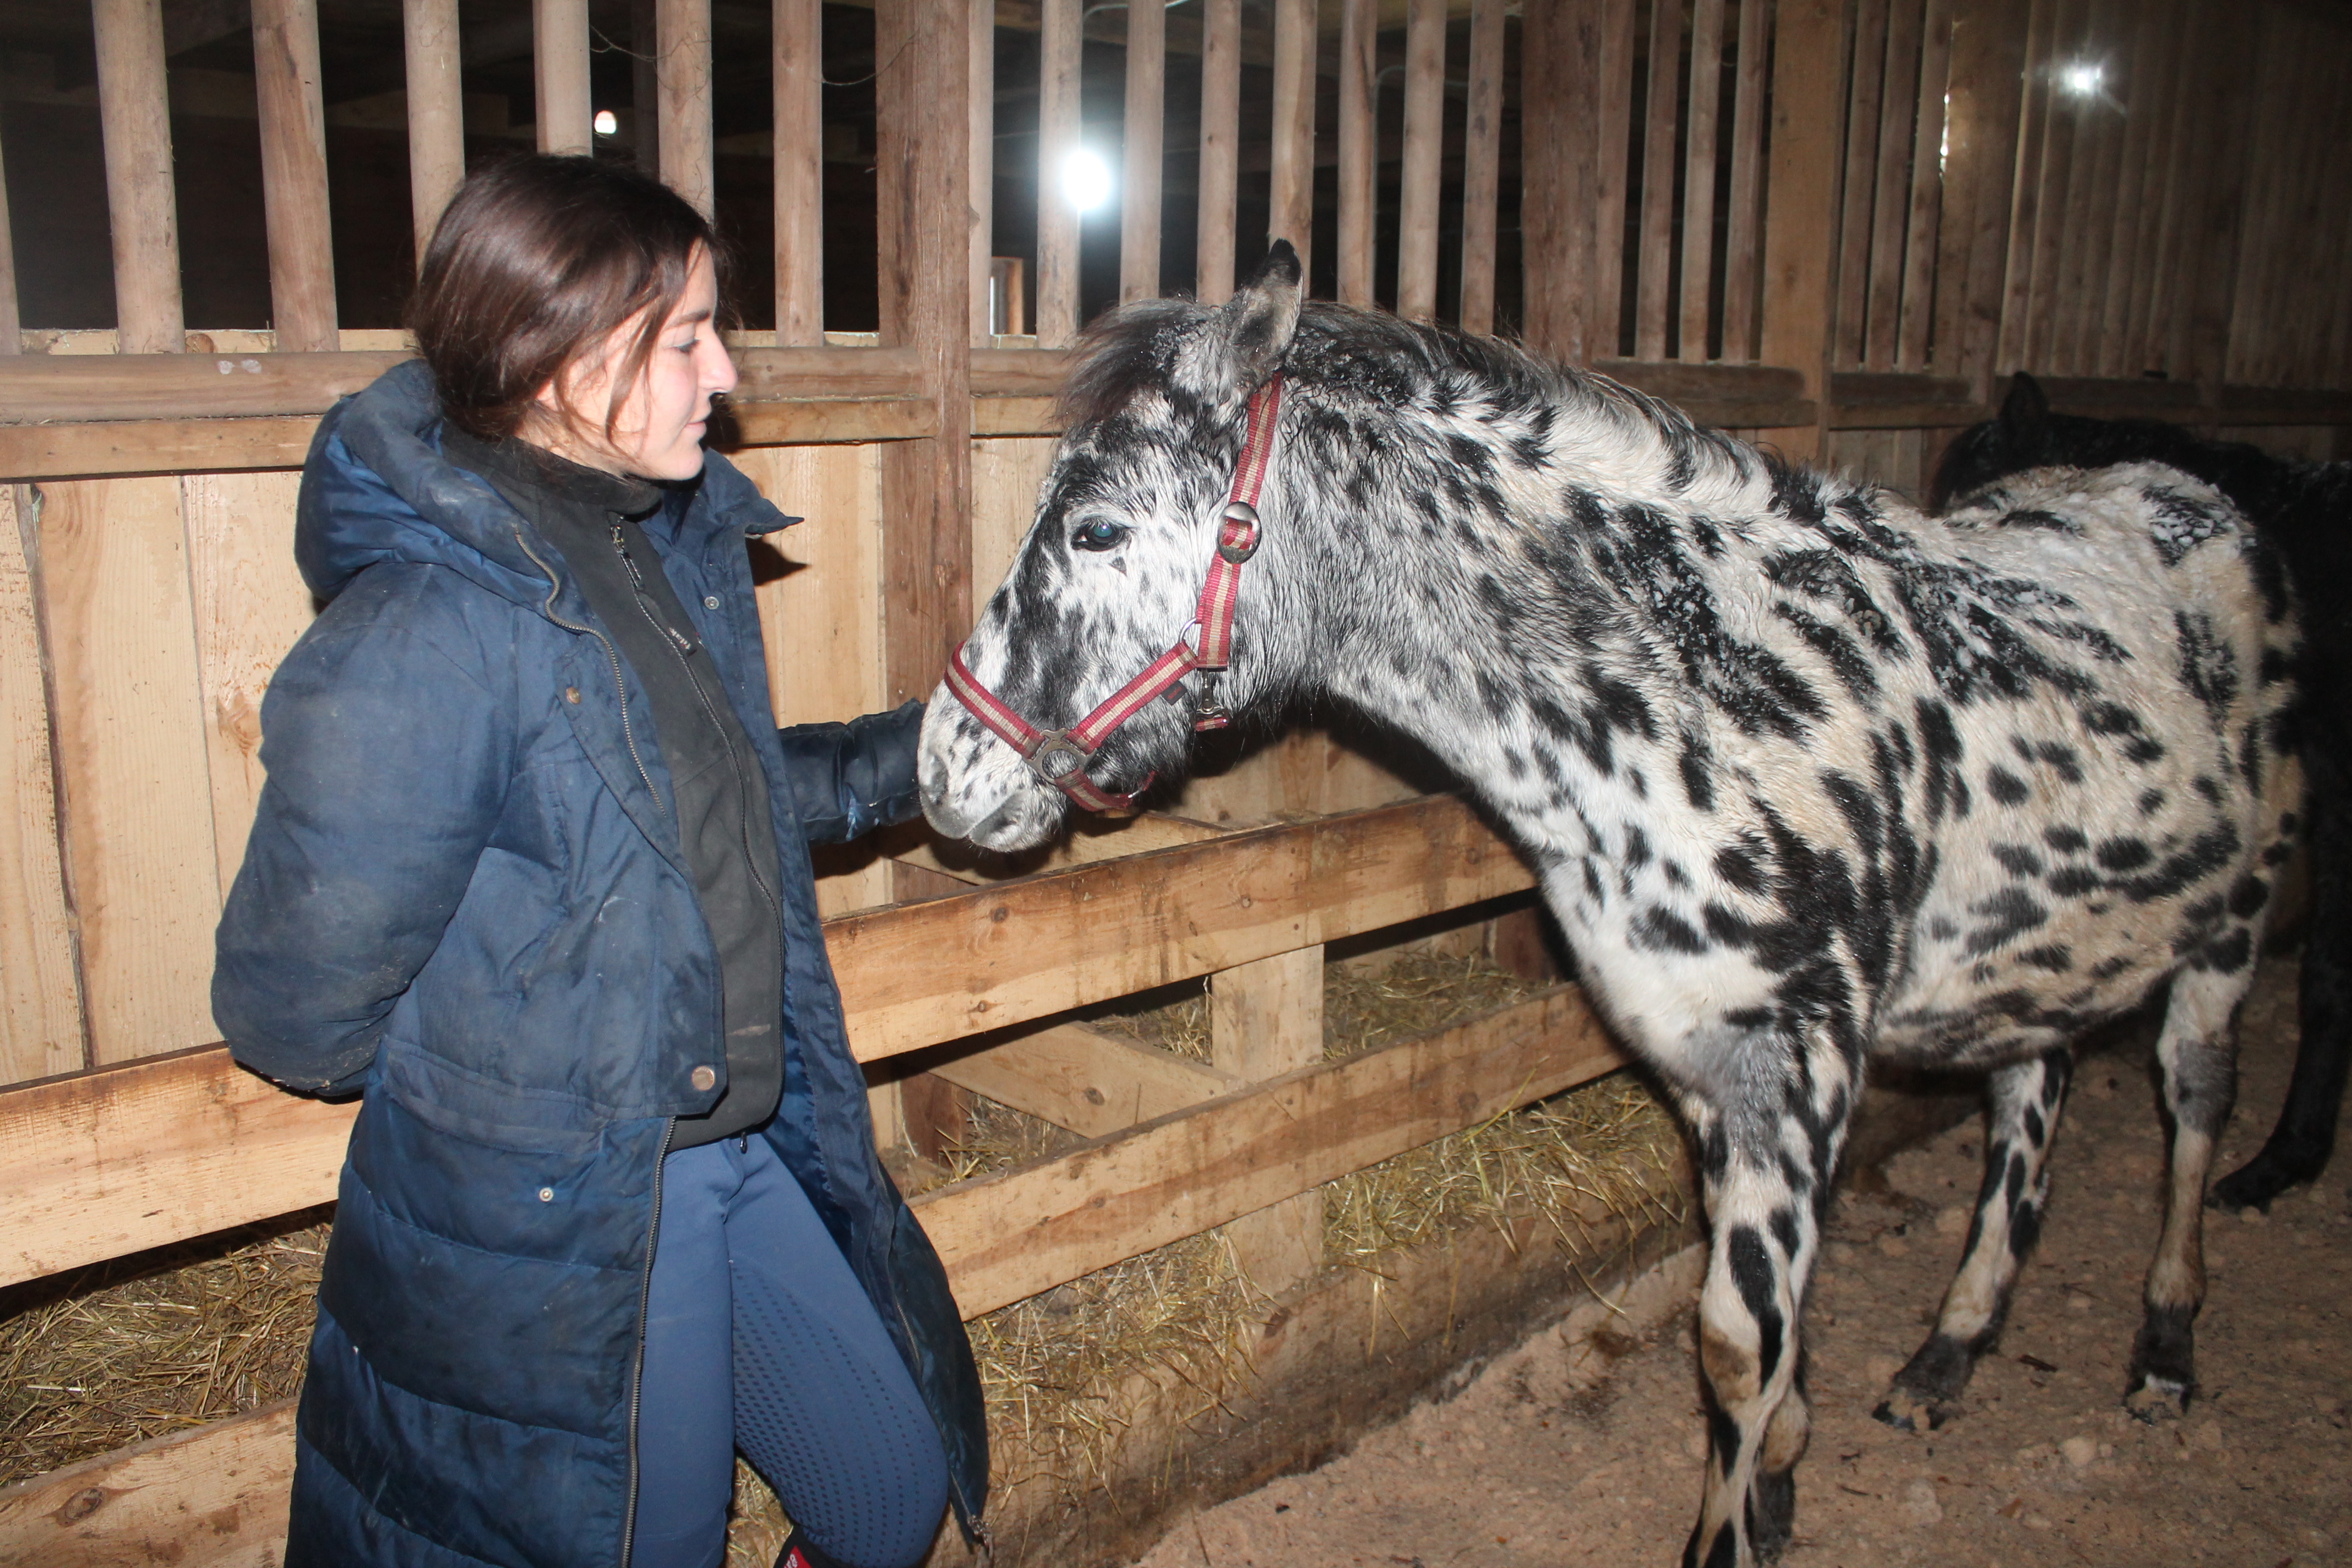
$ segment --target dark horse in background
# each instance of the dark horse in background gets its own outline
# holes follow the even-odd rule
[[[2305,707],[2297,730],[2309,795],[2308,833],[2313,899],[2300,980],[2300,1047],[2288,1095],[2277,1126],[2258,1156],[2213,1186],[2211,1200],[2230,1209],[2263,1208],[2285,1187],[2316,1179],[2328,1162],[2352,1057],[2352,463],[2285,460],[2242,443],[2208,440],[2178,426],[2149,420],[2108,420],[2054,414],[2035,379],[2021,373],[2014,378],[1999,417],[1970,428],[1954,442],[1938,468],[1930,502],[1937,511],[2023,471],[2053,466],[2088,468],[2154,461],[2192,474],[2225,494],[2282,555],[2301,600],[2303,638],[2296,675]]]

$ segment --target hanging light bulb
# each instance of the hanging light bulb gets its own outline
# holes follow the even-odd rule
[[[1076,211],[1083,214],[1096,210],[1107,203],[1112,192],[1113,183],[1109,167],[1100,155],[1089,149],[1080,147],[1069,154],[1062,168],[1062,184],[1064,195]]]
[[[2086,98],[2096,96],[2104,86],[2104,67],[2096,62],[2077,62],[2064,67],[2060,73],[2060,82],[2064,90],[2076,97]]]
[[[601,110],[594,114],[593,122],[594,132],[602,136],[613,136],[618,132],[617,115],[612,110]]]

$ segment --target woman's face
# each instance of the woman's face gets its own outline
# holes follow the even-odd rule
[[[714,267],[707,251],[696,251],[686,289],[657,335],[643,373],[625,395],[609,437],[597,426],[611,400],[614,373],[623,363],[642,322],[635,318],[615,330],[598,353],[582,356],[565,374],[568,404],[590,417],[585,430],[563,419],[552,384],[539,397],[551,416],[542,422],[545,446],[562,456],[590,466],[656,479],[688,479],[702,472],[704,456],[701,443],[712,397],[731,390],[738,377],[714,324],[717,293]]]

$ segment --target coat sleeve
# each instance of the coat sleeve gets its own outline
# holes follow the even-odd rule
[[[499,817],[513,770],[514,716],[441,640],[402,624],[364,577],[330,608],[274,676],[262,709],[267,782],[247,847],[217,931],[213,1003],[215,1020],[238,1061],[287,1087],[331,1095],[362,1089],[394,1006],[437,947]]]
[[[913,819],[920,812],[916,782],[917,745],[924,712],[924,703],[912,700],[893,711],[862,716],[848,722],[794,725],[780,731],[787,777],[807,842],[844,842],[877,828]]]

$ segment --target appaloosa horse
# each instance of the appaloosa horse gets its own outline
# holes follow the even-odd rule
[[[1533,861],[1597,1005],[1670,1089],[1693,1131],[1714,1237],[1698,1341],[1715,1405],[1703,1506],[1685,1562],[1741,1564],[1786,1542],[1807,1427],[1798,1326],[1832,1176],[1870,1056],[1992,1074],[1987,1173],[1963,1263],[1935,1330],[1889,1395],[1891,1415],[1946,1407],[1998,1329],[2015,1269],[2038,1232],[2073,1036],[2172,982],[2158,1051],[2175,1131],[2166,1226],[2147,1285],[2129,1397],[2177,1407],[2190,1393],[2204,1178],[2233,1089],[2234,1021],[2303,786],[2280,739],[2295,629],[2283,580],[2224,498],[2171,468],[2118,468],[1932,521],[1886,493],[1786,467],[1633,392],[1489,342],[1337,306],[1301,306],[1297,258],[1285,244],[1226,307],[1155,300],[1123,308],[1092,332],[1067,384],[1068,427],[1027,539],[928,711],[920,752],[924,806],[940,830],[1008,850],[1053,836],[1072,799],[1099,808],[1184,763],[1194,723],[1334,698],[1415,736],[1479,793]]]

